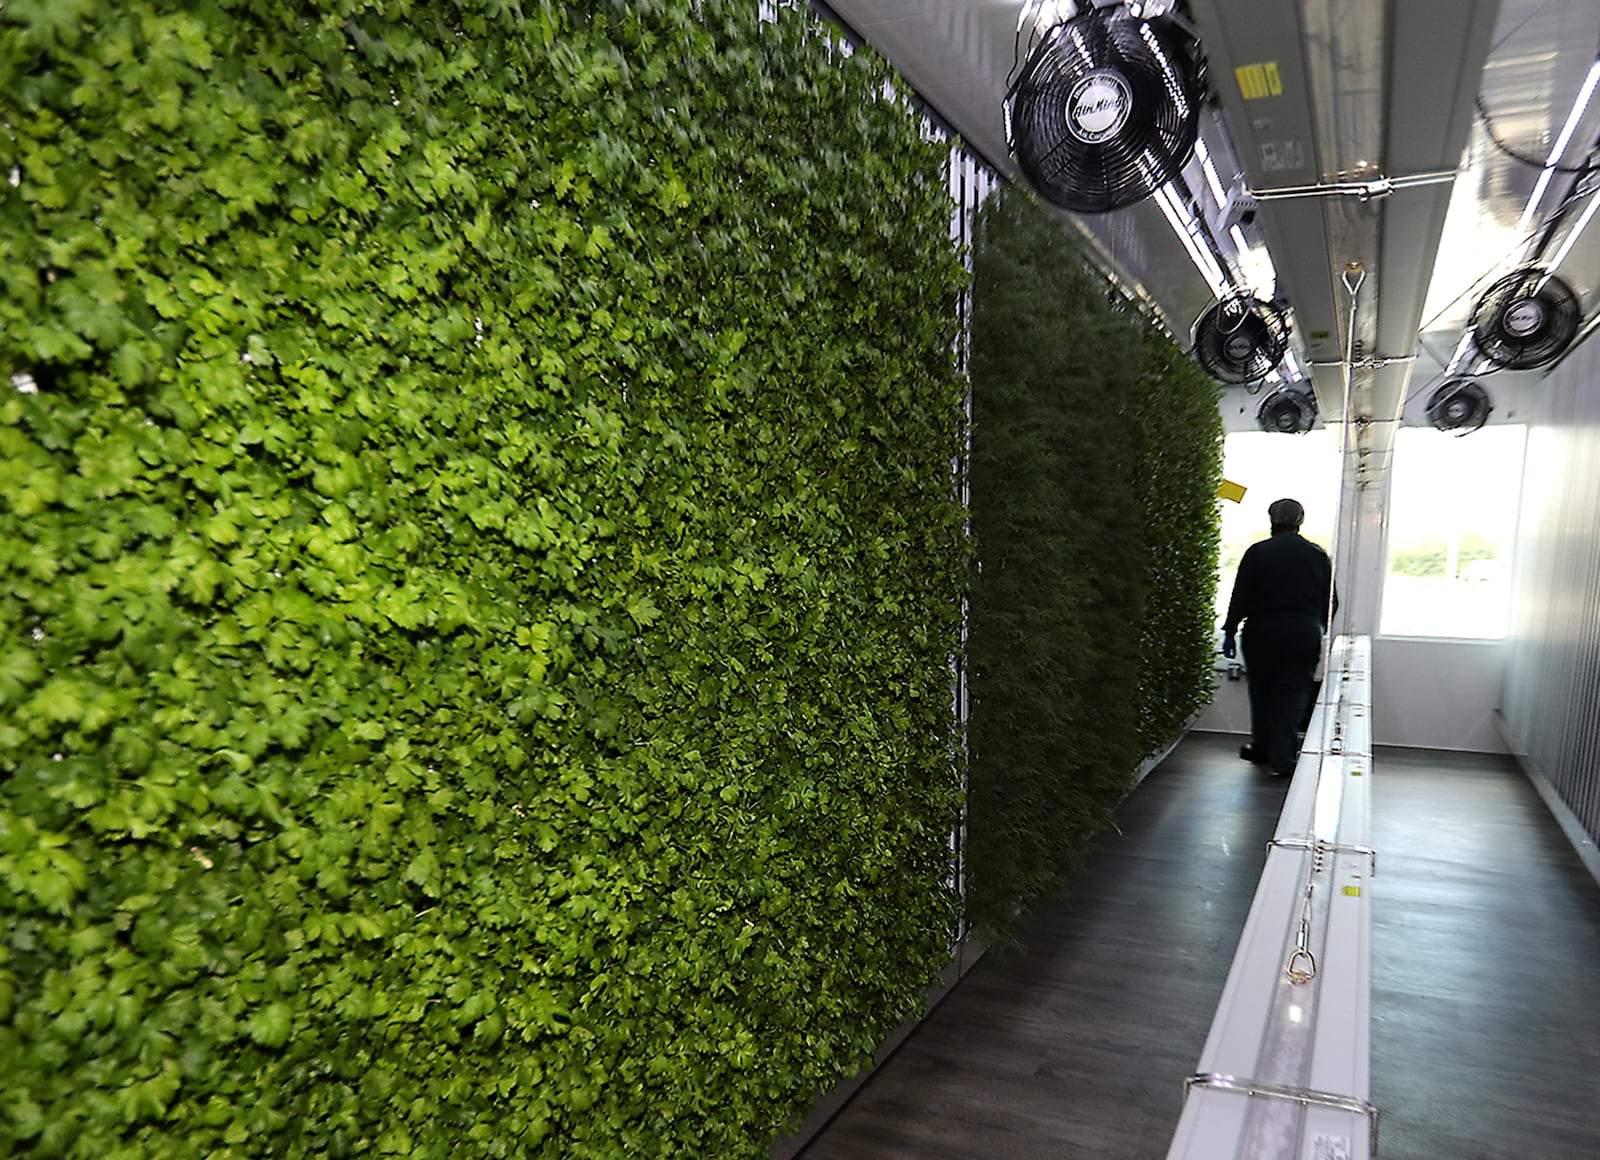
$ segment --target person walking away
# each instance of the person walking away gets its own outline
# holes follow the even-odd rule
[[[1330,611],[1338,609],[1330,558],[1322,548],[1299,535],[1305,512],[1300,502],[1285,497],[1268,506],[1271,536],[1250,546],[1240,561],[1224,626],[1223,654],[1230,659],[1237,655],[1236,632],[1244,624],[1243,646],[1247,675],[1252,734],[1251,744],[1241,749],[1241,756],[1268,767],[1279,776],[1292,775],[1298,754],[1297,732],[1311,698]]]

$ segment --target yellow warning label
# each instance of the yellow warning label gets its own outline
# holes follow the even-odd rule
[[[1343,887],[1343,895],[1356,897],[1361,895],[1361,887],[1352,885],[1347,885]]]
[[[1247,490],[1245,486],[1226,479],[1224,479],[1216,492],[1218,498],[1231,501],[1236,503],[1241,502],[1245,495]]]
[[[1267,97],[1281,95],[1283,91],[1282,79],[1276,62],[1264,62],[1241,66],[1235,69],[1236,78],[1242,97],[1246,100],[1262,99]]]

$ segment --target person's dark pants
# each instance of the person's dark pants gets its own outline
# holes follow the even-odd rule
[[[1256,757],[1278,774],[1292,774],[1298,754],[1297,733],[1315,687],[1314,672],[1321,655],[1322,631],[1318,617],[1296,615],[1253,615],[1243,628],[1242,645],[1247,670],[1253,744]]]

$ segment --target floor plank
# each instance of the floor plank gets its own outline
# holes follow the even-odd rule
[[[1125,802],[1118,816],[1121,833],[1104,834],[1067,899],[1042,909],[1030,923],[1021,949],[988,954],[804,1153],[805,1160],[966,1160],[970,1158],[1156,1160],[1164,1156],[1181,1108],[1182,1080],[1194,1071],[1287,787],[1237,758],[1238,739],[1195,736],[1179,747]]]
[[[1197,1062],[1282,802],[1285,785],[1238,760],[1235,738],[1193,734],[1130,796],[1067,897],[1036,914],[1020,949],[987,956],[803,1153],[804,1160],[1162,1159],[1181,1110],[1181,1083]],[[1600,891],[1510,759],[1383,749],[1375,758],[1373,837],[1379,856],[1373,908],[1372,1090],[1382,1114],[1382,1160],[1591,1160],[1600,1154]]]
[[[1508,759],[1381,750],[1375,757],[1373,836],[1379,855],[1373,906],[1372,1089],[1382,1116],[1380,1155],[1384,1160],[1591,1160],[1600,1154],[1600,891],[1529,783]]]

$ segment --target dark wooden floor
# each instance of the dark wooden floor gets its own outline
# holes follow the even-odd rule
[[[1036,914],[1021,950],[988,955],[803,1153],[804,1160],[1070,1160],[1162,1160],[1181,1109],[1181,1082],[1197,1064],[1286,787],[1237,759],[1238,739],[1193,734],[1130,796],[1067,899]],[[1374,843],[1381,854],[1373,893],[1372,1095],[1382,1114],[1382,1160],[1593,1160],[1600,1155],[1600,894],[1530,786],[1507,760],[1381,751],[1375,763]]]
[[[1079,1157],[1161,1160],[1181,1111],[1182,1080],[1195,1070],[1283,801],[1287,781],[1270,778],[1237,757],[1238,740],[1212,737],[1187,740],[1129,797],[1118,814],[1121,832],[1104,835],[1067,901],[1042,910],[1030,923],[1021,950],[988,954],[804,1153],[805,1160],[963,1160],[980,1157],[1051,1160]]]
[[[1379,853],[1373,905],[1372,1090],[1382,1116],[1379,1156],[1386,1160],[1594,1160],[1600,1156],[1600,890],[1528,782],[1508,760],[1383,750],[1375,756],[1374,844]]]

